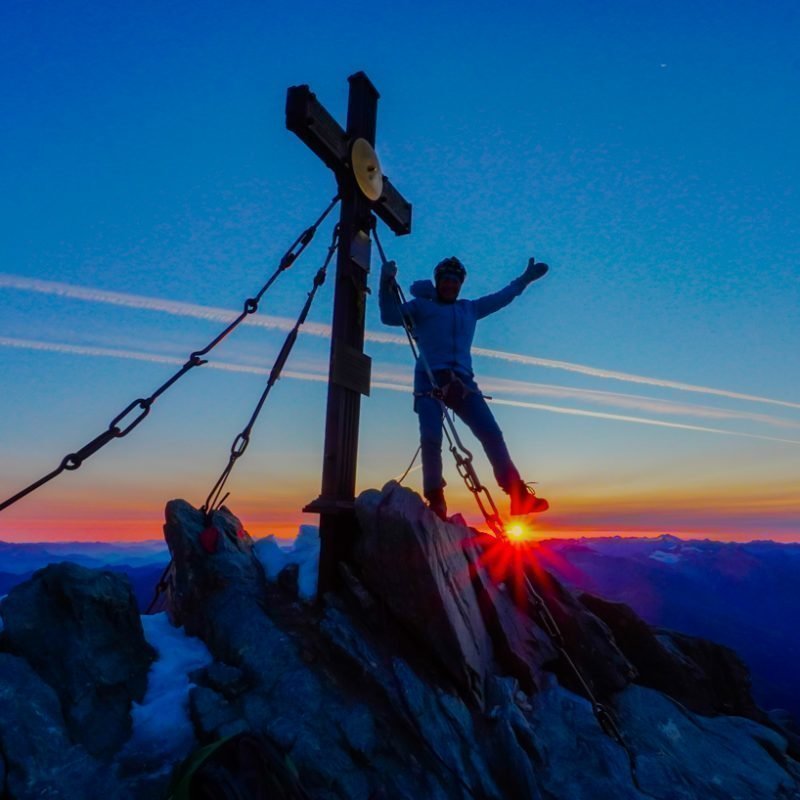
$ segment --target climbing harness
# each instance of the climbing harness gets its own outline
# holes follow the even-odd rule
[[[414,392],[414,397],[434,397],[441,400],[447,407],[454,409],[457,404],[461,402],[470,394],[477,394],[486,399],[492,399],[491,396],[485,395],[478,389],[469,387],[461,378],[458,373],[451,369],[433,371],[433,377],[436,382],[431,390],[423,392]]]
[[[443,419],[443,429],[448,441],[449,448],[455,459],[457,471],[474,497],[487,524],[497,540],[507,545],[512,546],[500,515],[489,490],[481,483],[473,464],[473,454],[463,445],[447,406],[444,392],[438,384],[427,360],[419,345],[412,321],[404,312],[406,298],[396,279],[392,278],[391,289],[401,315],[401,321],[416,361],[421,364],[428,377],[433,388],[427,395],[434,397],[441,403]],[[523,572],[524,580],[531,606],[541,625],[564,661],[577,680],[591,704],[593,713],[604,733],[617,742],[626,751],[635,781],[635,764],[632,752],[626,744],[610,710],[597,700],[588,683],[567,651],[563,635],[543,597],[535,588],[528,574]],[[378,235],[377,226],[373,225],[375,241],[383,264],[388,262]]]
[[[256,312],[261,299],[280,274],[290,268],[297,258],[309,245],[320,225],[341,199],[337,194],[316,221],[298,236],[282,257],[277,268],[255,296],[247,299],[240,314],[203,349],[192,352],[183,366],[148,397],[134,400],[110,422],[108,428],[77,451],[66,455],[57,468],[0,504],[0,512],[65,471],[77,470],[87,459],[111,441],[128,435],[149,413],[154,402],[175,383],[193,368],[208,363],[204,357],[233,331],[246,317]],[[136,414],[130,421],[124,422],[132,414]]]

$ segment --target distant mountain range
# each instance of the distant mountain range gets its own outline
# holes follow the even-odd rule
[[[735,649],[751,670],[754,697],[763,708],[786,708],[800,721],[800,687],[797,682],[800,666],[800,544],[784,544],[768,541],[729,543],[707,540],[685,540],[667,535],[655,538],[630,538],[619,537],[546,540],[537,547],[544,565],[569,585],[629,605],[648,623],[716,641]]]
[[[763,708],[785,708],[800,721],[800,690],[796,680],[800,664],[800,544],[782,544],[769,541],[756,541],[742,544],[702,540],[685,540],[667,535],[654,538],[614,537],[546,540],[534,546],[546,568],[575,588],[628,604],[648,623],[712,640],[731,647],[743,658],[752,672],[754,697]],[[0,542],[0,596],[48,563],[70,561],[89,567],[108,568],[130,576],[140,609],[145,610],[153,595],[154,587],[170,556],[164,541],[130,543],[45,543],[17,544]]]
[[[154,593],[154,588],[169,559],[169,553],[164,541],[153,540],[133,543],[76,542],[58,543],[31,543],[19,544],[0,541],[0,596],[5,595],[14,586],[26,580],[37,570],[51,563],[67,561],[91,568],[103,568],[126,574],[131,581],[140,611],[146,609]]]

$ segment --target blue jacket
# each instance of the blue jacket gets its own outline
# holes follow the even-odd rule
[[[412,320],[420,347],[433,371],[451,369],[471,378],[473,374],[471,356],[471,349],[477,321],[503,308],[522,293],[529,283],[521,277],[514,280],[498,292],[473,300],[460,299],[453,303],[443,303],[438,300],[435,288],[431,281],[416,281],[410,291],[415,298],[402,306],[402,312]],[[379,294],[379,304],[382,322],[387,325],[402,326],[402,315],[388,282],[381,280]],[[416,373],[424,373],[422,365],[417,362]]]

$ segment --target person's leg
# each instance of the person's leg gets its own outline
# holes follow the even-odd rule
[[[445,518],[446,514],[446,507],[443,490],[445,483],[443,478],[442,459],[442,410],[440,402],[434,398],[429,396],[416,397],[415,408],[418,415],[419,421],[423,479],[423,492],[431,507],[440,517]]]
[[[454,408],[456,412],[482,444],[492,466],[497,482],[504,491],[510,495],[511,503],[510,515],[523,515],[548,510],[549,504],[545,499],[537,497],[534,492],[522,479],[510,456],[501,431],[488,405],[482,395],[477,392],[471,392]]]
[[[508,494],[521,482],[521,477],[511,458],[502,433],[486,401],[480,393],[474,391],[469,393],[456,406],[454,410],[481,443],[490,462],[498,485]]]

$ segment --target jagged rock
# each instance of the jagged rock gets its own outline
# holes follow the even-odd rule
[[[533,712],[530,716],[530,725],[535,734],[541,762],[537,775],[545,797],[567,800],[644,800],[653,796],[639,792],[633,781],[629,762],[624,750],[600,730],[588,700],[553,684],[535,696]]]
[[[98,797],[127,798],[127,792],[115,782],[106,767],[92,758],[84,748],[70,741],[58,696],[33,670],[24,659],[5,653],[0,653],[0,768],[0,796],[14,800],[28,800],[45,797],[55,800],[93,800]]]
[[[176,625],[183,625],[188,635],[199,635],[200,630],[216,642],[217,630],[203,628],[211,621],[234,614],[243,599],[263,596],[265,589],[263,569],[252,555],[253,542],[237,518],[224,507],[213,515],[213,526],[206,526],[203,514],[183,500],[174,500],[167,503],[164,533],[174,564],[174,578],[168,590],[167,609],[171,621]],[[209,555],[201,541],[201,536],[208,527],[214,528],[215,551]],[[209,649],[215,651],[211,641],[205,639]],[[217,608],[221,600],[225,603],[225,608]],[[220,632],[221,640],[225,639],[224,632]]]
[[[627,686],[636,676],[636,670],[620,650],[609,627],[599,618],[585,609],[574,594],[568,590],[549,572],[537,563],[535,552],[525,566],[525,573],[533,589],[542,599],[559,629],[564,642],[564,649],[576,666],[597,699],[605,701]],[[582,685],[565,659],[561,658],[553,668],[562,684],[576,692],[583,693]],[[535,595],[532,599],[532,607],[536,608]],[[539,612],[533,611],[535,619]]]
[[[212,689],[200,686],[192,689],[189,695],[189,704],[190,716],[198,741],[204,744],[208,743],[231,733],[245,730],[249,727],[239,716],[235,708],[228,703],[223,696]]]
[[[370,616],[375,611],[376,603],[374,598],[358,579],[349,565],[345,562],[339,563],[339,572],[342,578],[343,583],[350,595],[357,603],[361,611]]]
[[[418,495],[390,481],[381,492],[369,490],[356,500],[356,511],[362,531],[356,542],[354,557],[364,583],[416,637],[435,653],[460,688],[482,703],[482,688],[495,660],[504,672],[517,678],[527,692],[537,688],[543,668],[554,670],[563,684],[579,692],[584,688],[564,659],[560,657],[542,623],[531,616],[527,579],[544,600],[563,635],[566,650],[597,697],[605,700],[626,686],[636,671],[618,648],[608,627],[589,611],[526,551],[524,556],[491,537],[481,536],[468,528],[443,523],[425,507]]]
[[[351,752],[356,755],[361,763],[368,764],[375,752],[378,743],[376,733],[374,716],[366,705],[358,702],[338,723],[339,729]]]
[[[299,576],[299,564],[287,564],[279,573],[277,579],[278,586],[288,594],[293,597],[297,597],[299,592],[298,582]]]
[[[381,492],[369,489],[357,498],[355,508],[362,533],[356,541],[354,557],[366,586],[383,601],[397,619],[427,646],[461,688],[481,704],[492,657],[491,642],[483,621],[477,597],[470,578],[470,565],[463,551],[463,538],[470,535],[469,529],[441,522],[424,504],[418,495],[394,482],[389,482]]]
[[[490,717],[494,723],[487,744],[496,777],[506,797],[540,800],[541,796],[534,769],[534,762],[538,757],[538,750],[533,733],[520,709],[516,704],[517,684],[515,680],[507,678],[494,678],[490,680],[489,699],[491,706]]]
[[[328,608],[320,626],[329,647],[340,655],[347,668],[372,695],[378,694],[396,714],[393,737],[401,741],[408,741],[408,737],[423,742],[426,750],[434,755],[436,762],[446,767],[447,775],[458,786],[480,786],[487,797],[503,796],[492,777],[491,768],[483,753],[480,738],[475,731],[470,711],[462,700],[422,681],[404,660],[379,653],[358,628],[340,610]],[[433,796],[434,787],[429,786],[423,796]],[[436,774],[429,770],[431,778]]]
[[[634,753],[639,786],[651,797],[667,800],[729,800],[733,798],[760,800],[800,797],[800,784],[786,769],[786,740],[774,731],[746,718],[722,716],[710,718],[694,714],[668,697],[654,690],[632,685],[616,699],[617,714],[625,737]]]
[[[215,531],[207,531],[202,514],[181,500],[168,504],[165,531],[174,559],[174,577],[167,602],[173,619],[204,640],[216,661],[192,674],[199,685],[191,691],[190,709],[195,732],[205,742],[245,729],[266,737],[291,759],[311,800],[616,800],[726,798],[789,800],[800,796],[800,766],[789,756],[785,738],[754,721],[725,715],[705,720],[653,689],[627,685],[632,668],[605,623],[545,571],[535,558],[511,577],[529,576],[564,632],[566,646],[598,694],[610,695],[630,755],[600,729],[589,702],[569,689],[571,677],[531,610],[524,581],[507,585],[488,569],[485,547],[468,528],[440,524],[415,497],[392,484],[359,500],[370,525],[358,536],[361,556],[343,568],[346,590],[326,597],[323,607],[305,605],[266,580],[250,540],[235,517],[224,509],[214,517]],[[0,787],[5,769],[8,799],[107,797],[144,800],[161,796],[167,777],[116,759],[117,785],[83,747],[69,743],[57,696],[22,659],[0,653]],[[661,633],[652,634],[677,665],[697,659],[707,674],[721,676],[711,654]],[[393,593],[426,592],[431,614],[414,598],[389,611]],[[450,644],[461,649],[449,660],[427,627],[449,630]],[[468,671],[453,664],[467,652],[475,659]],[[372,543],[374,561],[364,542],[371,537],[389,541]]]
[[[531,693],[539,687],[543,669],[556,663],[558,654],[547,634],[532,620],[526,609],[527,598],[524,592],[516,598],[501,575],[493,574],[492,565],[503,557],[498,553],[495,559],[495,551],[504,546],[492,537],[475,535],[464,541],[464,552],[467,557],[473,586],[476,592],[483,618],[493,646],[494,656],[503,672],[516,678],[527,693]]]
[[[730,715],[740,715],[763,721],[767,716],[757,706],[751,695],[751,680],[747,667],[732,649],[704,639],[657,628],[660,642],[668,642],[693,664],[697,666],[703,678],[701,686],[697,687],[696,694],[707,693],[708,701],[714,711]],[[692,702],[698,702],[696,696]]]
[[[703,714],[725,713],[764,719],[750,695],[749,677],[745,666],[732,650],[714,643],[665,631],[656,631],[648,625],[626,604],[607,600],[585,593],[580,595],[580,602],[608,625],[623,653],[635,666],[639,674],[636,682],[668,694],[693,711]]]
[[[205,686],[221,694],[229,700],[239,696],[246,689],[246,680],[242,669],[216,661],[206,667],[202,668],[190,674],[190,678],[198,685]]]
[[[362,680],[337,649],[314,620],[315,612],[297,603],[280,591],[270,589],[238,520],[223,510],[214,519],[221,532],[216,551],[208,554],[198,542],[205,525],[201,513],[182,501],[173,501],[167,505],[165,533],[175,560],[175,581],[167,605],[175,620],[204,640],[216,659],[243,671],[248,689],[228,702],[253,731],[267,736],[291,757],[313,798],[368,799],[382,790],[387,800],[422,797],[440,800],[466,800],[477,793],[489,800],[501,800],[477,741],[470,731],[470,713],[460,700],[454,701],[458,710],[405,666],[374,656],[375,683]],[[376,702],[375,685],[387,686],[387,693]],[[369,645],[364,640],[355,645],[359,652],[370,653]],[[426,719],[413,718],[411,708],[417,708]],[[348,633],[354,641],[362,636],[352,627]],[[366,766],[364,752],[374,753]],[[420,702],[410,707],[410,694]],[[369,708],[371,723],[364,716]]]
[[[82,744],[93,754],[108,757],[119,749],[131,732],[130,708],[133,700],[141,701],[146,690],[147,674],[155,654],[145,640],[136,602],[129,582],[125,576],[109,571],[92,570],[65,561],[39,570],[27,581],[13,588],[3,604],[5,648],[10,652],[23,657],[56,692],[60,700],[71,739]]]

